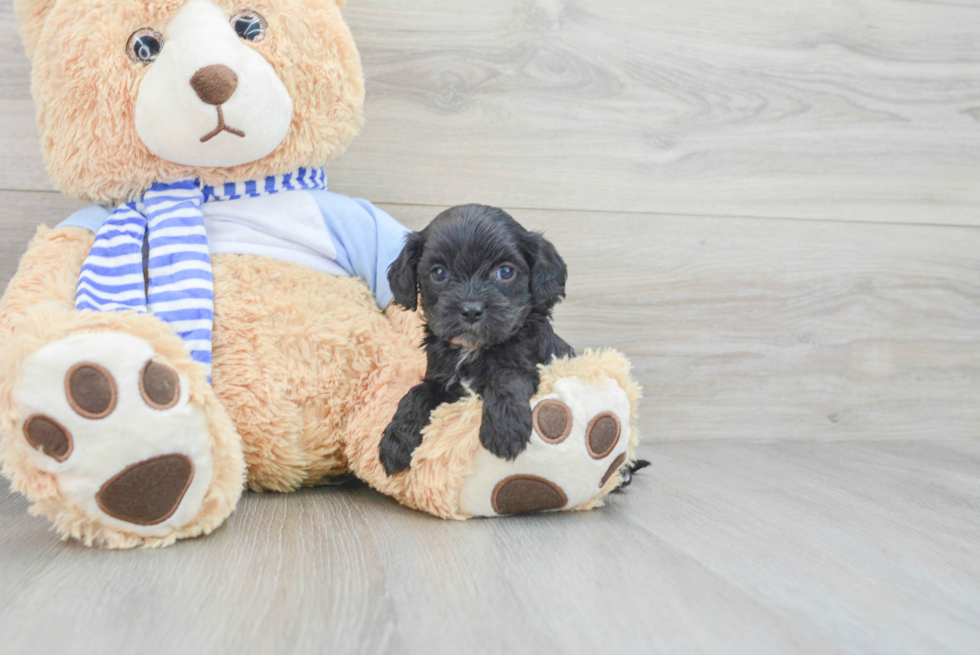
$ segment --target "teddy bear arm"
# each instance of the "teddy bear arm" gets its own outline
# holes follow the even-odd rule
[[[420,312],[422,310],[408,310],[392,302],[383,312],[397,332],[410,338],[413,343],[421,344],[424,336],[423,325]]]
[[[78,277],[83,263],[93,245],[94,235],[86,229],[77,227],[61,227],[53,230],[41,225],[37,231],[21,261],[0,302],[0,331],[6,330],[13,318],[42,302],[53,301],[67,309],[73,308]]]

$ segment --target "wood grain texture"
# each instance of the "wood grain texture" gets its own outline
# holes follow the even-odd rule
[[[30,66],[19,37],[19,26],[13,14],[13,3],[9,1],[0,4],[0,127],[0,190],[50,190],[52,186],[43,166],[35,120],[35,110],[30,93]]]
[[[977,122],[980,88],[980,5],[928,2],[813,0],[779,5],[761,0],[702,0],[681,6],[668,0],[518,0],[471,4],[461,13],[450,0],[427,0],[406,6],[395,0],[351,4],[347,12],[363,51],[369,92],[367,129],[334,174],[335,181],[375,199],[446,205],[475,200],[507,206],[746,216],[766,216],[978,224],[980,133]],[[384,151],[384,167],[374,158]]]
[[[42,520],[28,516],[21,498],[0,490],[0,628],[4,653],[294,653],[527,653],[556,652],[689,653],[975,653],[980,644],[980,445],[976,444],[667,444],[643,449],[655,464],[598,512],[453,523],[438,521],[406,509],[364,487],[316,489],[288,495],[248,494],[228,523],[212,535],[160,551],[105,552],[58,542]]]
[[[979,225],[980,218],[980,4],[878,0],[801,0],[777,6],[765,0],[701,0],[681,5],[667,0],[502,0],[468,3],[464,12],[454,0],[358,0],[344,9],[363,55],[368,87],[365,133],[329,171],[338,187],[373,201],[439,205],[475,201],[512,207],[580,209],[732,216],[760,216]],[[0,118],[5,126],[0,171],[3,188],[46,189],[50,186],[41,166],[28,91],[28,71],[8,2],[0,12],[2,39]]]

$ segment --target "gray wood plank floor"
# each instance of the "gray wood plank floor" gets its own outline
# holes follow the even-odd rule
[[[895,0],[795,0],[777,5],[767,0],[503,0],[467,2],[462,12],[458,0],[354,0],[344,9],[363,55],[368,85],[367,124],[363,134],[329,172],[338,189],[376,201],[444,205],[475,201],[518,207],[969,224],[979,225],[980,185],[980,6],[975,2],[911,2]],[[49,184],[38,159],[24,58],[17,45],[8,7],[2,25],[8,35],[0,64],[0,118],[9,135],[0,154],[0,176],[15,189],[43,189]]]
[[[835,653],[977,653],[980,638],[980,443],[703,443],[644,446],[654,464],[598,512],[452,523],[439,521],[401,507],[365,487],[315,489],[291,495],[248,494],[230,521],[213,535],[160,551],[106,552],[58,542],[42,520],[28,516],[21,498],[0,490],[0,630],[3,653],[386,653]]]

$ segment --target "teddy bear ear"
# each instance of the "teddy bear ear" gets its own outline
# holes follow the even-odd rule
[[[57,0],[14,0],[14,7],[21,24],[21,32],[23,41],[29,57],[33,57],[46,17],[55,4]]]

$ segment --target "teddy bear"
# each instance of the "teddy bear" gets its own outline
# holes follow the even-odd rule
[[[386,274],[409,231],[372,203],[331,192],[323,166],[343,151],[361,127],[365,87],[358,52],[341,12],[340,0],[77,0],[15,0],[30,63],[44,162],[59,191],[93,204],[69,217],[38,217],[56,228],[39,227],[0,303],[0,457],[3,473],[63,537],[108,548],[159,547],[214,531],[231,514],[245,489],[285,492],[355,476],[407,506],[448,520],[594,508],[620,484],[637,447],[636,408],[640,392],[624,355],[611,350],[590,351],[543,366],[528,444],[516,460],[497,459],[480,445],[481,400],[473,395],[435,409],[408,470],[388,477],[379,461],[379,441],[401,398],[424,374],[420,315],[394,305]]]

